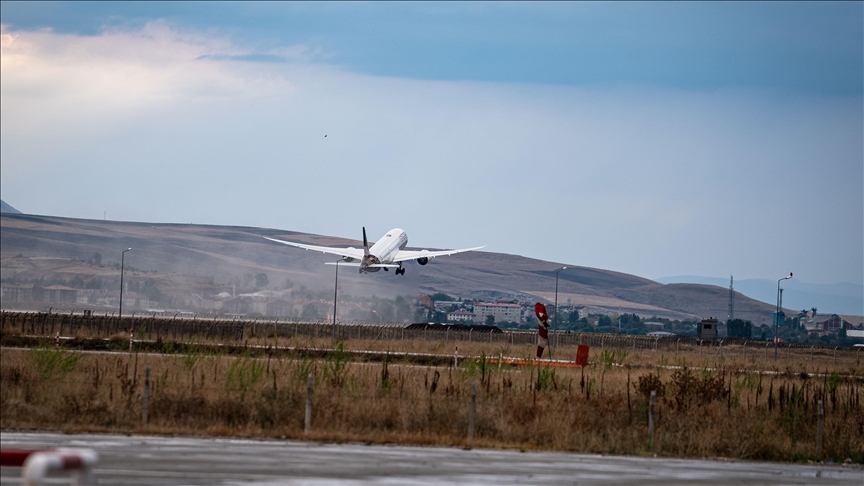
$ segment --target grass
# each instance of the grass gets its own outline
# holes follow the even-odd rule
[[[174,343],[163,343],[165,354],[87,353],[49,348],[27,350],[3,349],[0,355],[0,428],[231,436],[302,438],[573,451],[620,454],[654,454],[683,457],[718,457],[786,461],[822,460],[864,462],[864,407],[861,402],[864,381],[854,353],[839,353],[836,365],[832,355],[811,356],[807,350],[794,350],[776,363],[757,352],[745,357],[742,349],[631,350],[591,348],[591,365],[583,369],[560,369],[532,366],[513,367],[467,356],[531,356],[535,346],[502,343],[377,339],[337,341],[301,335],[276,339],[264,336],[247,340],[247,344],[336,348],[324,359],[313,359],[301,352],[290,355],[272,354],[256,358],[248,350],[236,357],[191,346],[185,354],[171,354]],[[346,350],[373,349],[396,352],[450,353],[459,345],[460,366],[410,366],[394,362],[359,363],[349,361]],[[467,443],[469,394],[472,381],[478,383],[475,441]],[[312,432],[303,434],[307,374],[314,376]],[[816,453],[816,400],[825,402],[824,445],[822,455]],[[649,391],[657,390],[654,447],[649,447],[647,407]],[[141,423],[144,368],[152,368],[148,424]],[[575,356],[575,347],[556,349],[556,357]],[[746,370],[768,370],[772,374],[755,374]]]

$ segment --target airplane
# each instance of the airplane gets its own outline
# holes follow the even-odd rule
[[[363,250],[352,247],[342,248],[317,246],[281,240],[268,237],[263,237],[271,241],[303,249],[342,256],[342,260],[338,262],[326,262],[331,265],[339,264],[358,267],[360,273],[378,272],[381,268],[388,272],[390,268],[395,268],[395,275],[404,275],[406,270],[402,266],[402,262],[415,259],[419,265],[426,265],[431,258],[481,249],[486,246],[465,249],[432,251],[426,250],[404,250],[407,244],[407,234],[403,229],[395,228],[389,231],[370,248],[368,244],[365,228],[363,226]]]

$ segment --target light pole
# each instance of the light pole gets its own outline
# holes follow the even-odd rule
[[[120,292],[120,297],[118,319],[118,325],[120,325],[122,318],[123,292],[123,288],[125,257],[125,253],[131,251],[133,248],[128,248],[121,252],[121,269]]]
[[[777,343],[779,335],[779,324],[781,308],[781,296],[780,283],[784,280],[791,279],[793,275],[791,271],[789,276],[779,279],[778,280],[777,303],[774,319],[775,323],[774,344],[774,360],[777,361],[778,357],[778,345]]]
[[[336,318],[337,304],[338,282],[338,270],[341,259],[336,261],[336,271],[334,289],[334,303],[333,318],[332,335],[333,339],[336,339]]]
[[[558,276],[559,272],[567,269],[567,267],[565,266],[556,270],[555,299],[555,313],[553,317],[553,337],[557,337],[555,331],[557,328],[558,302]],[[550,359],[551,357],[551,348],[554,348],[558,340],[553,339],[552,347],[550,345]]]

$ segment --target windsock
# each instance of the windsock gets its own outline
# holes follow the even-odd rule
[[[541,358],[545,348],[548,344],[548,330],[549,326],[548,317],[549,317],[543,304],[539,302],[535,304],[535,313],[538,319],[538,335],[537,358]]]

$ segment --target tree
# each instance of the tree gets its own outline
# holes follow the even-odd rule
[[[433,303],[437,301],[454,301],[457,300],[453,297],[444,293],[439,292],[428,296],[433,301]]]
[[[737,338],[752,339],[752,324],[750,320],[745,321],[741,319],[733,319],[727,321],[727,337],[732,338]]]
[[[495,324],[495,319],[494,315],[487,315],[486,317],[485,324],[488,326],[494,326]]]
[[[313,302],[312,303],[308,303],[304,305],[302,310],[301,317],[308,318],[318,318],[322,317],[322,314],[318,308],[317,304]]]
[[[254,277],[255,279],[256,287],[259,288],[263,288],[267,286],[269,282],[268,276],[264,273],[259,273]]]

